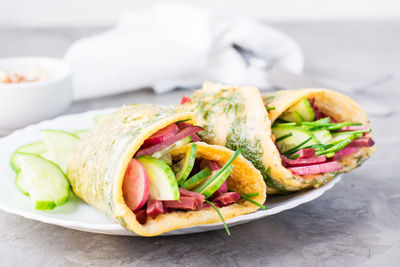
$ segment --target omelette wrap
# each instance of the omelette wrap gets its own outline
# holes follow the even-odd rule
[[[267,186],[267,194],[286,193],[313,186],[317,187],[327,182],[340,173],[349,171],[362,163],[374,151],[373,142],[367,129],[370,128],[367,117],[358,105],[350,98],[332,91],[324,90],[301,90],[283,91],[262,97],[256,87],[237,87],[205,82],[201,90],[197,90],[192,96],[183,98],[179,109],[196,112],[198,125],[204,127],[206,131],[200,133],[201,137],[208,143],[224,146],[234,150],[240,147],[244,147],[242,155],[251,162],[262,174]],[[322,121],[314,121],[315,116],[304,121],[311,125],[302,125],[303,120],[291,120],[293,116],[287,114],[288,110],[304,99],[312,102],[311,111],[316,113]],[[337,148],[353,140],[359,144],[352,143],[350,148],[338,152]],[[319,139],[315,136],[317,133],[324,136]],[[283,114],[287,120],[280,118]],[[334,131],[326,130],[327,126]],[[343,140],[339,145],[335,142]],[[341,133],[342,128],[347,133]],[[277,140],[275,133],[279,135]],[[338,122],[347,122],[342,124]]]
[[[67,172],[74,194],[130,231],[143,236],[153,236],[184,227],[221,222],[221,216],[226,219],[255,211],[260,207],[253,203],[264,203],[266,196],[262,176],[245,158],[238,153],[221,146],[209,145],[201,141],[197,134],[203,129],[196,126],[196,118],[192,112],[177,112],[174,108],[151,105],[132,105],[125,106],[113,113],[102,118],[90,132],[81,140],[69,161]]]
[[[291,191],[313,186],[318,187],[334,178],[337,174],[348,172],[359,166],[373,154],[376,149],[371,133],[371,126],[366,114],[356,102],[346,95],[328,89],[299,89],[297,90],[285,90],[263,95],[263,101],[268,111],[270,120],[272,124],[272,137],[278,148],[283,165],[279,166],[279,181],[284,184],[287,189]],[[310,137],[308,138],[302,137],[296,142],[292,140],[294,131],[299,131],[302,127]],[[292,145],[298,145],[297,149],[285,153]],[[292,136],[284,137],[289,135],[288,132],[292,132]],[[319,165],[315,169],[312,165]]]

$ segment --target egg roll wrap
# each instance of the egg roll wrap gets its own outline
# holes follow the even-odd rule
[[[286,193],[314,186],[318,187],[332,179],[340,173],[349,171],[359,165],[373,153],[375,147],[362,148],[351,156],[347,156],[340,161],[342,167],[340,171],[301,176],[293,174],[289,169],[284,167],[279,150],[275,144],[275,139],[271,129],[272,123],[285,111],[303,98],[315,98],[315,104],[322,112],[338,121],[346,121],[359,122],[369,126],[367,116],[356,103],[348,97],[332,91],[324,90],[302,90],[282,91],[262,97],[258,89],[253,87],[238,87],[205,82],[201,90],[197,90],[186,103],[180,105],[180,110],[194,112],[197,116],[197,124],[206,129],[201,135],[206,142],[213,144],[225,146],[233,150],[241,147],[243,151],[243,156],[250,161],[262,174],[267,186],[267,194]],[[268,113],[266,106],[276,108]]]
[[[352,99],[345,95],[335,91],[324,89],[298,89],[296,90],[283,90],[267,94],[263,94],[263,101],[266,107],[274,107],[268,112],[271,123],[273,123],[286,111],[291,107],[303,99],[312,99],[315,109],[337,122],[349,121],[353,123],[359,123],[370,128],[371,126],[367,116],[361,107]],[[305,176],[301,176],[295,175],[295,179],[282,165],[279,169],[280,175],[287,185],[287,189],[291,191],[309,187],[311,186],[318,187],[333,179],[337,174],[349,172],[359,166],[369,158],[376,150],[375,146],[362,147],[357,151],[349,155],[338,161],[343,168],[336,172],[331,172],[323,174],[317,174]],[[366,133],[367,136],[371,137],[372,133]]]
[[[130,161],[146,139],[159,130],[173,123],[184,120],[195,123],[196,119],[193,113],[187,112],[177,112],[173,107],[164,107],[153,105],[131,105],[125,106],[113,113],[102,118],[89,134],[82,139],[70,159],[67,172],[73,191],[77,196],[103,213],[130,231],[143,236],[153,236],[177,229],[197,225],[221,222],[218,214],[211,208],[205,208],[194,211],[174,211],[162,214],[154,219],[148,217],[146,224],[140,224],[137,220],[134,213],[125,203],[122,190],[122,186],[125,172]],[[259,172],[244,157],[240,156],[233,161],[234,168],[227,181],[228,189],[243,193],[260,193],[254,200],[263,203],[265,199],[265,186]],[[197,150],[196,157],[217,161],[222,166],[232,156],[233,151],[223,147],[208,145],[202,142],[197,142]],[[225,219],[234,217],[257,210],[257,206],[241,199],[237,203],[219,209]],[[190,148],[190,144],[176,148],[171,152],[172,158],[177,159],[183,158],[184,152]]]

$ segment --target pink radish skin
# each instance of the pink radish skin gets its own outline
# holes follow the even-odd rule
[[[163,142],[169,138],[173,137],[175,134],[179,132],[179,127],[174,123],[158,131],[152,135],[147,139],[144,141],[143,145],[146,146],[162,143]]]
[[[124,178],[122,187],[124,200],[127,206],[133,211],[139,210],[147,202],[149,193],[149,181],[147,173],[143,165],[139,161],[135,159],[131,159],[130,163],[128,165]]]

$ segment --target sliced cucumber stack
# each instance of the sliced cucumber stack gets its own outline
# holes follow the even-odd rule
[[[298,150],[302,148],[311,145],[319,143],[317,139],[313,134],[313,133],[303,128],[294,126],[279,125],[273,127],[272,130],[273,133],[276,138],[278,147],[281,154],[288,153],[294,150]]]
[[[180,195],[178,185],[173,172],[169,166],[165,162],[160,159],[145,155],[136,158],[144,167],[148,175],[149,181],[149,199],[166,200],[179,200]]]
[[[304,121],[313,121],[315,117],[315,115],[314,111],[309,102],[308,99],[304,98],[301,101],[294,105],[281,115],[280,118],[286,121],[300,123]]]
[[[226,180],[232,171],[233,169],[233,165],[231,165],[234,160],[240,155],[241,151],[240,147],[231,157],[225,164],[221,169],[220,169],[213,175],[204,182],[194,189],[195,192],[200,193],[204,195],[206,199],[212,195],[215,191],[217,191]]]
[[[180,187],[185,181],[188,177],[193,168],[195,161],[196,157],[197,145],[198,144],[192,143],[184,158],[177,163],[172,166],[172,170],[174,171],[177,182]]]
[[[21,170],[17,177],[16,182],[17,187],[23,192],[31,197],[31,198],[35,203],[35,208],[39,210],[47,210],[52,209],[65,203],[69,199],[70,189],[69,181],[61,169],[54,163],[38,155],[17,152],[16,156],[21,165]]]
[[[46,146],[48,150],[48,155],[49,159],[58,164],[65,173],[67,168],[69,158],[79,141],[79,137],[73,134],[64,131],[52,130],[41,130],[42,137]]]
[[[210,197],[215,192],[219,189],[226,180],[233,170],[233,165],[230,165],[222,171],[213,176],[212,176],[199,186],[195,188],[195,192],[200,193],[204,195],[206,199]]]
[[[11,167],[12,167],[14,171],[19,172],[21,168],[16,153],[20,152],[24,153],[39,154],[39,155],[45,153],[47,150],[47,148],[44,142],[39,142],[36,142],[19,147],[13,154],[10,160]]]

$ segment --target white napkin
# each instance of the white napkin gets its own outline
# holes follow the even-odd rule
[[[303,56],[300,48],[289,36],[258,21],[247,18],[229,17],[222,18],[212,17],[206,10],[181,3],[162,3],[140,12],[126,12],[121,18],[116,27],[103,33],[81,39],[72,44],[65,56],[65,60],[72,66],[73,76],[74,98],[81,99],[119,93],[146,87],[153,87],[156,92],[160,93],[179,87],[193,87],[200,86],[203,81],[208,80],[237,85],[247,84],[257,86],[261,88],[269,86],[265,70],[248,67],[239,53],[232,47],[234,43],[252,51],[259,56],[268,61],[272,60],[288,71],[299,73],[303,70]]]

